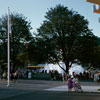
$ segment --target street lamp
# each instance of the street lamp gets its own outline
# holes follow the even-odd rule
[[[7,56],[8,64],[8,81],[7,88],[10,84],[10,38],[11,28],[11,24],[10,15],[10,11],[8,7],[8,32],[7,36],[8,34],[7,41],[8,39],[7,44],[8,58]],[[4,29],[5,28],[2,28],[2,32],[5,32]]]

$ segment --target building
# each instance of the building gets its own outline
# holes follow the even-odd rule
[[[93,12],[96,13],[100,14],[100,0],[86,0],[86,1],[94,4],[93,7]]]

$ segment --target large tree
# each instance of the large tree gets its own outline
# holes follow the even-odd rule
[[[30,42],[30,41],[32,38],[33,37],[31,32],[30,30],[32,29],[30,21],[28,21],[26,17],[21,14],[17,13],[11,13],[11,32],[10,37],[11,57],[11,62],[13,67],[19,66],[21,63],[22,65],[21,60],[20,58],[19,60],[19,54],[20,56],[22,52],[23,53],[22,51],[24,50],[26,46],[25,44],[29,42]],[[1,59],[5,59],[4,63],[5,61],[6,63],[7,57],[6,58],[7,52],[7,29],[8,31],[7,26],[7,21],[8,23],[7,19],[8,21],[7,17],[8,17],[6,13],[5,15],[3,15],[0,19],[0,31],[1,29],[0,34],[0,46],[2,46],[2,48],[0,48],[0,51],[4,51],[2,52],[0,52],[2,56],[0,59],[3,60]],[[23,64],[24,66],[25,61]]]
[[[89,63],[91,62],[91,58],[92,54],[93,53],[96,46],[96,38],[92,33],[90,29],[88,27],[88,21],[82,16],[76,12],[72,10],[69,10],[68,8],[61,5],[58,5],[54,8],[52,8],[46,13],[45,18],[46,18],[43,22],[38,30],[38,33],[35,38],[34,50],[33,51],[32,50],[34,57],[37,52],[38,57],[37,55],[36,58],[39,58],[40,56],[40,62],[44,62],[49,61],[47,62],[58,63],[60,66],[59,62],[61,61],[65,63],[66,67],[66,73],[68,73],[68,69],[70,68],[73,63],[83,62],[84,63]],[[61,66],[60,67],[63,69]],[[38,52],[39,50],[40,52]],[[38,54],[39,53],[39,56]],[[38,59],[37,60],[39,61]]]

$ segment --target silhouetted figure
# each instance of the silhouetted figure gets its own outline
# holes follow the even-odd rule
[[[68,79],[68,91],[72,91],[73,86],[73,82],[71,76],[69,76]]]

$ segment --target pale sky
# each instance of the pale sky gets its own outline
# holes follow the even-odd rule
[[[8,13],[8,7],[10,7],[10,11],[12,12],[16,12],[21,13],[26,17],[32,22],[31,25],[33,29],[33,31],[37,31],[35,30],[40,27],[41,23],[46,19],[44,18],[45,14],[48,10],[49,8],[54,7],[59,4],[61,4],[68,7],[70,9],[72,9],[85,17],[89,22],[89,28],[94,30],[93,31],[93,32],[95,35],[100,37],[100,22],[99,24],[98,19],[100,16],[99,14],[93,13],[92,8],[93,8],[93,4],[86,2],[86,0],[0,0],[0,18],[3,14]]]

